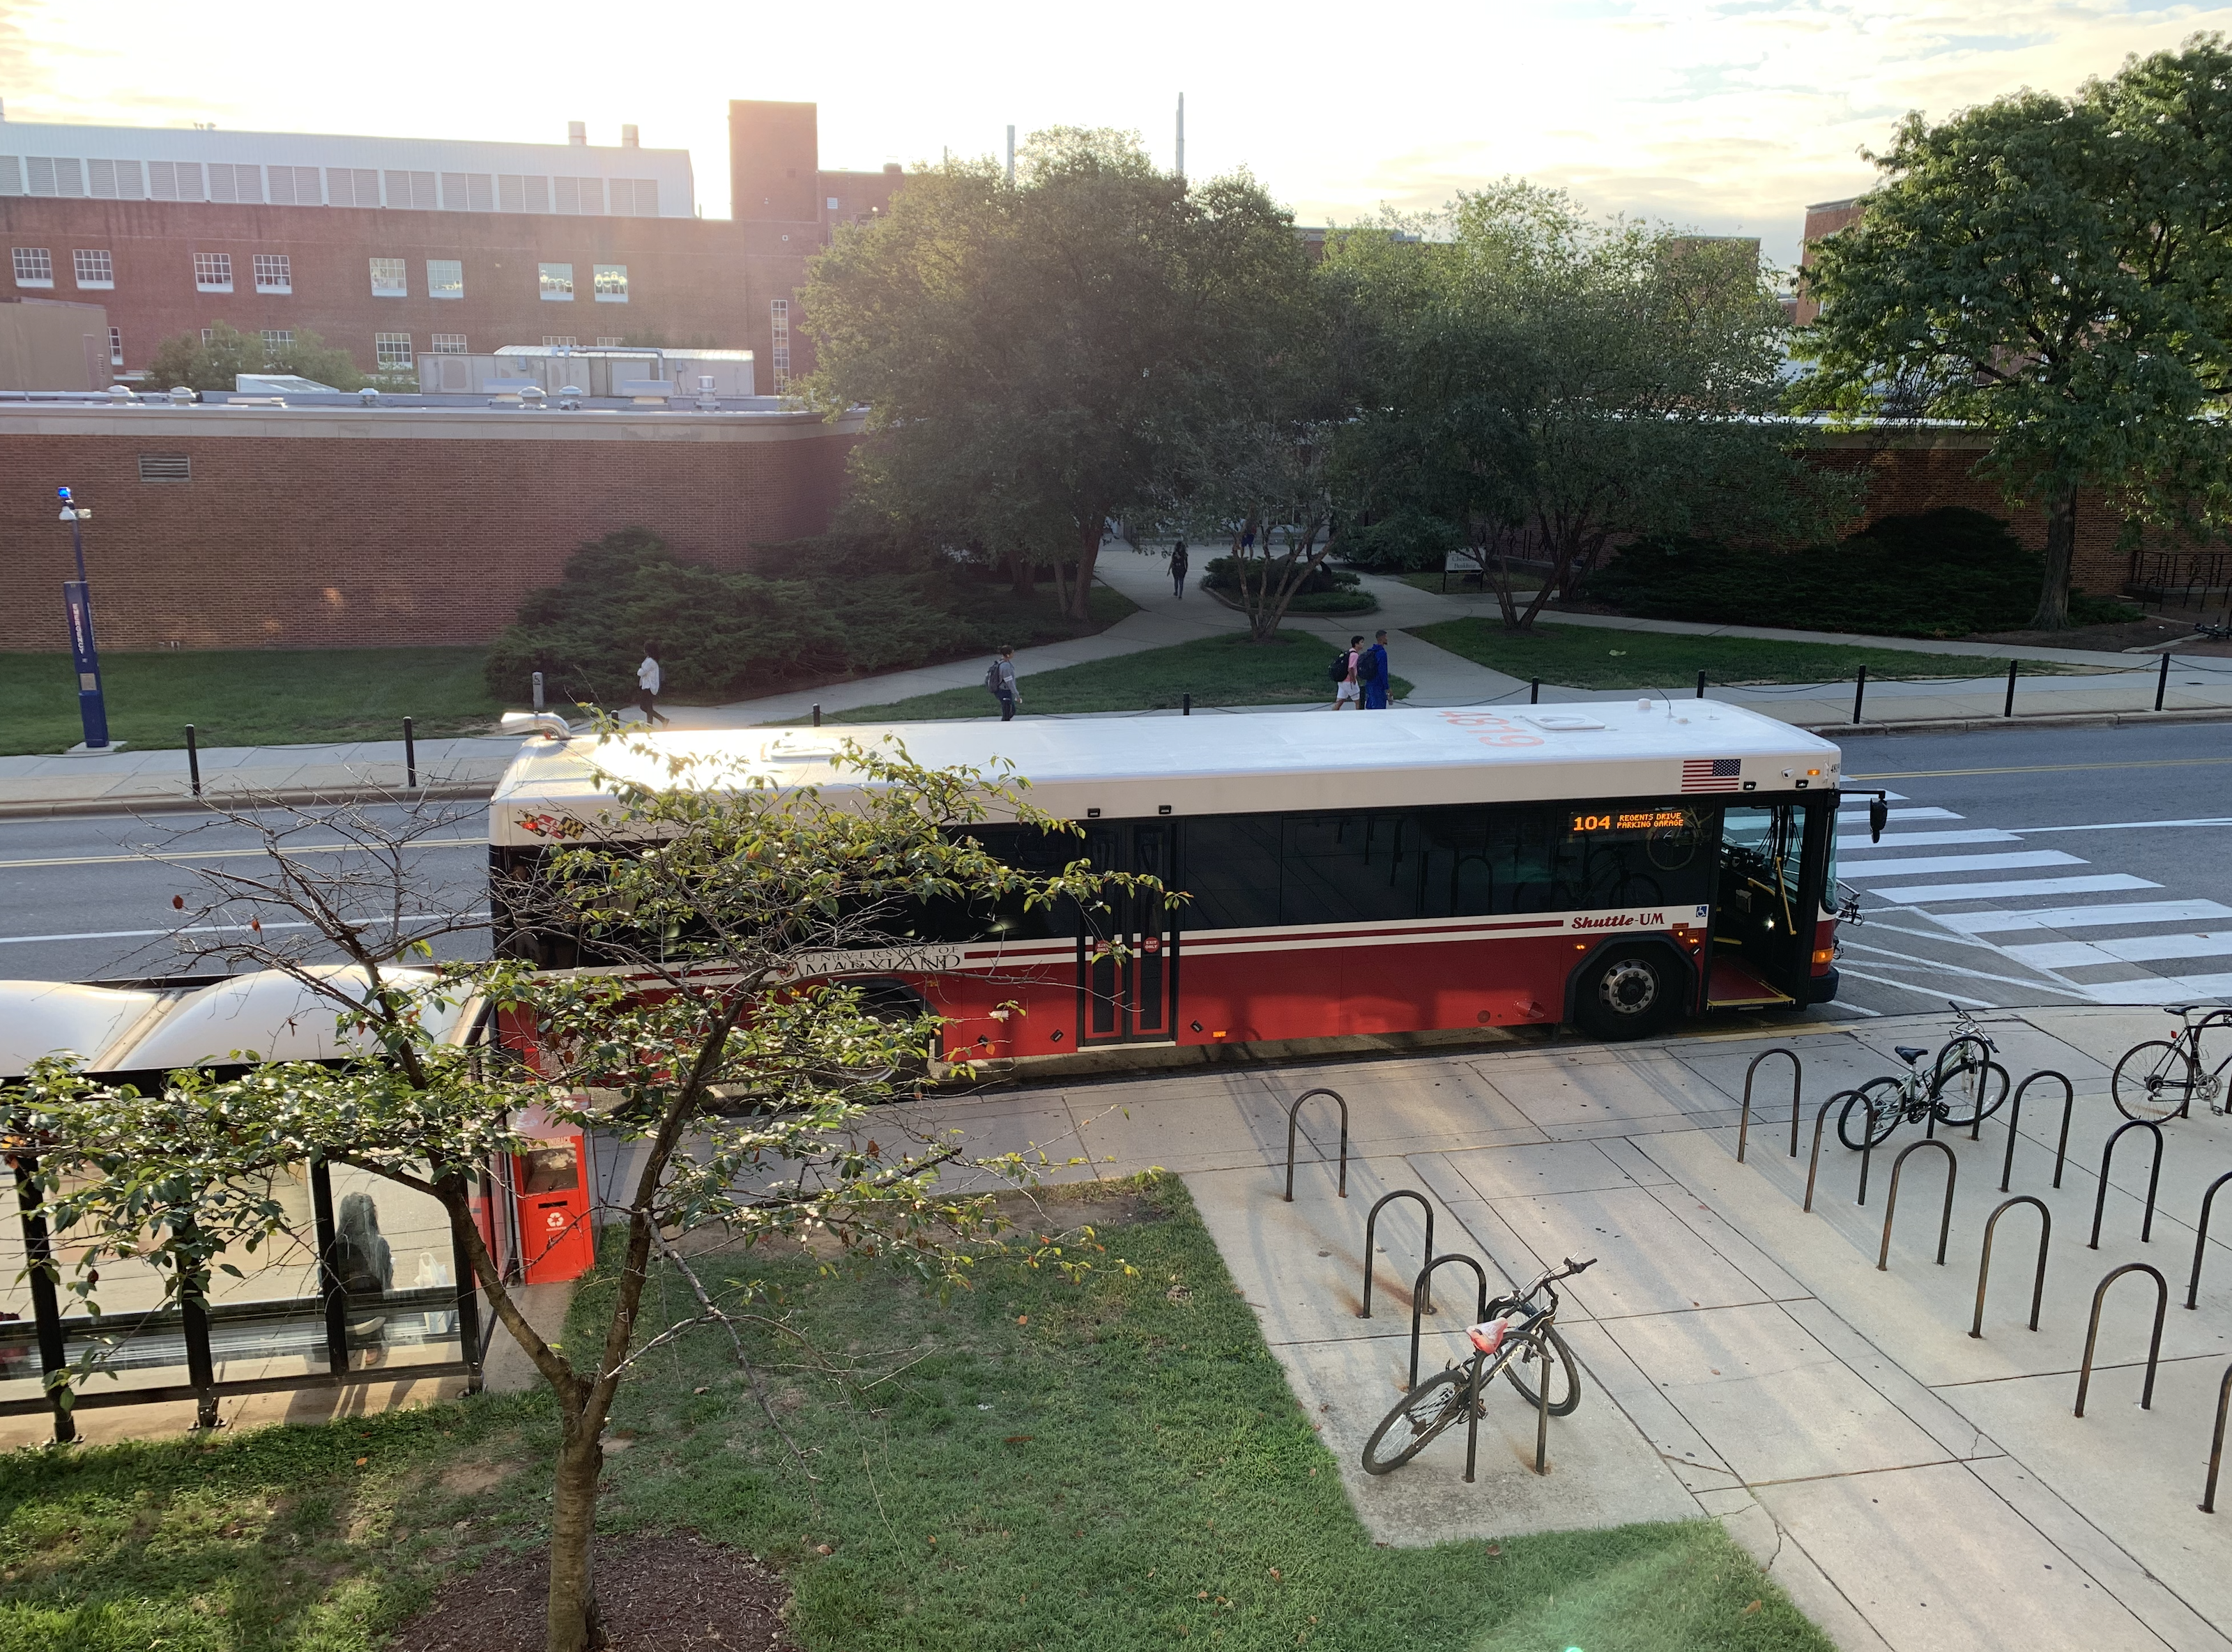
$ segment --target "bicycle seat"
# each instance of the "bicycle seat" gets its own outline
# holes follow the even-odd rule
[[[1895,1046],[1895,1053],[1904,1062],[1911,1066],[1920,1058],[1929,1053],[1925,1046]]]
[[[2202,1006],[2190,1005],[2169,1006],[2164,1007],[2166,1013],[2184,1016]]]

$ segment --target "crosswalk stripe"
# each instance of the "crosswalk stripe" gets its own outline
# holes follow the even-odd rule
[[[1915,857],[1842,864],[1839,874],[1845,879],[2008,870],[2086,864],[2081,858],[2058,851],[2030,851],[2008,853],[1961,856]]]
[[[2073,941],[2024,944],[2003,948],[2006,955],[2034,968],[2059,970],[2099,965],[2146,962],[2174,959],[2232,956],[2232,933],[2129,936],[2092,942]]]
[[[1892,849],[1919,845],[1950,845],[1989,843],[2020,843],[2023,839],[2013,832],[1995,829],[1982,828],[1970,830],[1888,832],[1878,843],[1865,834],[1839,835],[1836,841],[1839,850],[1865,850],[1873,847]]]
[[[1952,930],[1970,935],[2041,930],[2049,930],[2161,923],[2187,923],[2232,918],[2232,908],[2211,900],[2196,899],[2047,908],[2026,911],[1990,910],[1934,916],[1935,921]]]
[[[1906,808],[1893,807],[1888,811],[1888,819],[1892,821],[1916,820],[1959,820],[1964,817],[1952,811],[1937,807],[1917,807]],[[1865,822],[1868,817],[1868,809],[1865,805],[1857,807],[1848,805],[1840,807],[1838,819]]]
[[[2066,878],[1920,885],[1872,890],[1874,897],[1909,905],[1982,899],[1996,899],[2160,888],[2160,884],[2126,874],[2097,874]]]
[[[2152,976],[2136,981],[2097,984],[2085,989],[2099,1002],[2105,1004],[2143,1004],[2157,1005],[2213,1000],[2232,995],[2232,974],[2170,977]]]

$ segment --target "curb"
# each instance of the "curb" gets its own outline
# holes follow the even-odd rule
[[[1976,732],[2014,729],[2093,728],[2232,722],[2232,707],[2144,711],[2048,714],[2029,716],[1924,719],[1904,722],[1815,722],[1793,725],[1825,736]]]
[[[369,787],[343,791],[299,788],[265,793],[244,792],[200,797],[167,794],[38,802],[0,802],[0,820],[152,813],[216,812],[231,799],[244,803],[284,806],[316,804],[329,805],[483,799],[492,795],[496,781],[483,783],[425,786],[407,793],[402,788]]]

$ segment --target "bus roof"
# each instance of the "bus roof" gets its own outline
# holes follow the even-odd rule
[[[899,742],[912,759],[932,768],[1011,761],[1034,806],[1054,816],[1121,818],[1729,794],[1789,794],[1837,787],[1841,755],[1834,743],[1740,707],[1656,697],[1519,708],[1392,709],[1346,716],[1264,712],[1122,718],[1046,718],[659,733],[625,742],[535,738],[522,751],[491,799],[490,839],[497,846],[548,844],[549,836],[525,823],[548,814],[593,823],[610,811],[613,777],[662,786],[669,757],[698,758],[836,793],[856,782],[828,762],[844,742]]]

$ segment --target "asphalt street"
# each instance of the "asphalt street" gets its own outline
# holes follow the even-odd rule
[[[1849,805],[1840,833],[1840,878],[1859,897],[1862,921],[1844,930],[1840,1000],[1817,1014],[1852,1017],[1926,1011],[1950,1000],[1978,1008],[2079,1003],[2166,1003],[2232,996],[2232,723],[1859,738],[1846,748],[1847,783],[1892,793],[1891,824],[1880,845],[1868,843],[1864,804]],[[180,813],[165,817],[88,816],[0,823],[0,977],[79,980],[161,977],[211,967],[195,955],[225,938],[230,915],[219,913],[180,935],[174,895],[194,905],[203,891],[194,868],[253,868],[260,853],[248,829]],[[467,927],[446,943],[461,955],[485,946],[485,931],[470,927],[486,912],[484,805],[457,802],[408,855],[413,915],[451,914]],[[338,850],[338,833],[306,832],[294,847],[324,867],[366,866],[362,852]]]

